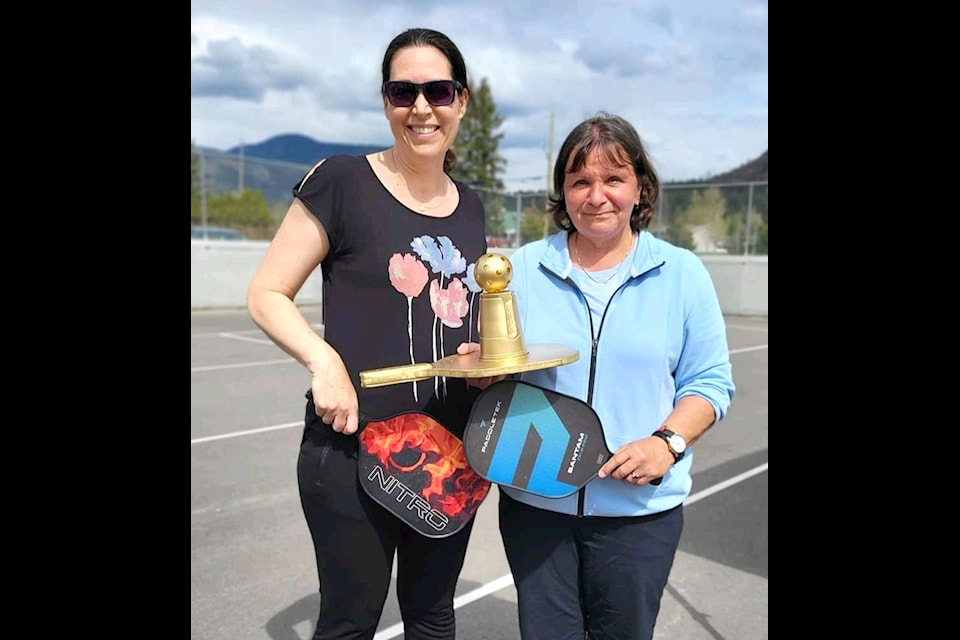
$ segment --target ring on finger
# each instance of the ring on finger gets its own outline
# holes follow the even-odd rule
[[[641,477],[637,474],[633,473],[630,476],[630,478],[635,480],[640,478]]]

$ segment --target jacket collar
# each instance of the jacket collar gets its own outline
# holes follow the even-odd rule
[[[560,231],[546,238],[547,247],[540,261],[542,266],[564,279],[568,278],[573,268],[573,262],[567,244],[568,231]],[[641,230],[638,239],[638,247],[630,255],[632,262],[629,267],[631,277],[637,276],[663,264],[664,260],[659,241],[647,230]]]

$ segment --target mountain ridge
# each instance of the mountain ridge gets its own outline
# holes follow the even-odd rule
[[[768,152],[766,149],[760,156],[734,169],[727,172],[710,178],[703,182],[712,183],[747,182],[767,181],[768,177]]]
[[[267,139],[259,143],[242,145],[245,156],[267,160],[274,160],[311,166],[322,159],[341,154],[356,155],[363,155],[385,149],[385,145],[364,145],[320,142],[302,134],[281,134]],[[235,146],[225,152],[230,155],[238,155],[242,146]]]
[[[242,147],[245,157],[311,166],[321,159],[340,154],[363,155],[386,149],[384,145],[351,144],[322,142],[301,134],[287,133],[271,137],[259,143],[239,145],[222,152],[231,155],[239,155]],[[724,173],[698,180],[681,180],[668,182],[674,185],[701,183],[717,184],[721,183],[766,181],[768,173],[768,151],[765,150],[760,156]]]

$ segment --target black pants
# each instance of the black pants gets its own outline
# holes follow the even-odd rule
[[[397,557],[397,596],[404,625],[404,640],[451,640],[455,638],[454,591],[463,564],[473,521],[451,537],[435,539],[422,536],[377,504],[364,493],[357,480],[358,437],[337,433],[319,420],[308,402],[305,430],[297,465],[298,481],[302,506],[315,549],[321,595],[320,610],[313,640],[368,640],[374,637],[389,589],[394,553]]]
[[[499,524],[506,554],[517,590],[521,639],[526,640],[651,640],[662,596],[670,573],[683,526],[682,505],[655,515],[631,517],[579,517],[539,509],[517,501],[500,491]]]

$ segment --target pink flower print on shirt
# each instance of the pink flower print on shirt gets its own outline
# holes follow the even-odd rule
[[[441,277],[438,284],[442,285],[444,277],[450,278],[455,274],[464,272],[467,267],[466,261],[459,250],[446,235],[435,239],[427,234],[413,239],[410,246],[420,259],[429,264],[433,273],[439,273]],[[442,327],[440,331],[440,351],[438,356],[437,347],[437,322],[440,316],[436,316],[434,322],[434,362],[445,355],[442,346]]]
[[[413,239],[410,244],[411,248],[423,262],[429,265],[432,273],[440,274],[440,279],[431,282],[431,305],[435,314],[433,326],[433,357],[435,361],[445,356],[443,344],[443,326],[462,327],[462,317],[470,308],[459,312],[460,306],[452,296],[454,292],[441,289],[445,278],[452,278],[456,274],[464,273],[468,265],[460,251],[447,236],[440,236],[436,239],[429,235],[423,235]],[[465,303],[465,292],[460,281],[456,280],[455,290],[462,292],[455,294]],[[436,377],[435,379],[435,391],[439,390]],[[446,389],[446,378],[443,378],[444,392]],[[434,299],[434,287],[439,297]],[[441,315],[444,320],[441,324]],[[449,325],[448,322],[457,322]]]
[[[406,296],[408,304],[408,333],[411,364],[415,364],[412,330],[412,299],[421,294],[428,279],[428,273],[426,268],[413,254],[394,254],[390,259],[388,269],[389,278],[392,285],[396,290]],[[417,381],[412,381],[414,400],[418,400]]]
[[[430,286],[430,298],[431,306],[434,312],[444,325],[453,328],[461,327],[463,323],[462,318],[466,316],[469,311],[469,305],[467,301],[467,290],[459,278],[453,278],[446,289],[441,289],[437,280],[431,281]]]
[[[455,328],[461,327],[463,323],[462,319],[469,311],[469,306],[466,297],[467,291],[459,278],[453,278],[446,289],[442,289],[436,280],[431,281],[429,294],[431,306],[436,316],[444,326]],[[443,334],[441,330],[440,337],[440,344],[441,352],[444,352],[443,341]],[[444,377],[444,390],[446,390],[446,381]]]
[[[422,291],[428,280],[428,273],[426,268],[413,254],[394,254],[391,258],[389,264],[389,273],[390,281],[394,288],[409,298],[417,297]]]

